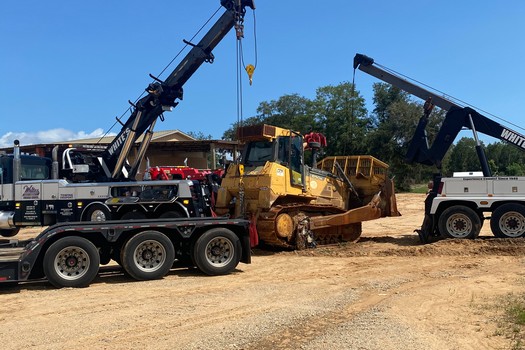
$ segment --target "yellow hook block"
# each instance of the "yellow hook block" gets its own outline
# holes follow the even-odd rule
[[[249,79],[249,82],[251,86],[252,84],[252,76],[254,72],[255,68],[254,65],[250,64],[248,64],[245,68],[246,71],[248,75]]]

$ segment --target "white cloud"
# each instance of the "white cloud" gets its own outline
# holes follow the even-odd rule
[[[99,128],[89,133],[82,131],[76,132],[66,129],[58,128],[45,131],[31,132],[9,132],[1,136],[0,137],[0,148],[11,147],[13,144],[14,140],[19,140],[21,145],[40,144],[80,139],[100,137],[104,135],[103,129]]]

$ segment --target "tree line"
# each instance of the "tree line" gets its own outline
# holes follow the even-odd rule
[[[434,167],[417,164],[407,164],[404,159],[417,124],[423,113],[423,103],[412,100],[409,94],[389,84],[376,82],[373,86],[373,110],[368,112],[364,99],[352,83],[344,82],[336,86],[326,86],[318,88],[312,100],[296,94],[285,95],[276,100],[260,102],[255,115],[242,121],[242,125],[251,125],[264,123],[294,130],[305,134],[311,131],[323,133],[329,142],[323,150],[323,156],[368,154],[376,157],[390,165],[389,171],[391,176],[395,177],[397,187],[402,190],[408,190],[413,185],[427,182],[438,169]],[[484,145],[492,172],[496,175],[516,176],[525,174],[525,153],[506,143],[496,142]],[[475,141],[471,138],[465,137],[458,140],[449,150],[442,163],[442,171],[445,176],[451,176],[453,172],[466,171],[479,171],[481,167],[475,151]],[[431,144],[445,116],[445,111],[436,109],[430,114],[426,132]],[[237,126],[235,122],[223,135],[223,139],[235,140]]]

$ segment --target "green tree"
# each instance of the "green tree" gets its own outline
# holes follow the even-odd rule
[[[212,140],[213,138],[211,134],[206,135],[201,131],[196,132],[190,131],[188,132],[186,132],[186,134],[196,139],[197,140]]]
[[[408,94],[389,84],[377,82],[374,86],[374,103],[375,107],[372,113],[375,128],[368,134],[368,152],[384,161],[390,165],[390,171],[395,177],[398,188],[408,190],[412,184],[426,182],[436,170],[430,167],[419,164],[406,164],[405,157],[410,143],[419,120],[423,114],[422,104],[410,100]],[[431,145],[444,115],[441,111],[436,111],[430,114],[427,130],[430,145]]]
[[[505,175],[510,176],[523,176],[525,173],[525,165],[521,163],[522,164],[516,163],[511,163],[507,168]]]
[[[257,109],[257,118],[260,123],[264,123],[289,129],[303,133],[306,133],[308,128],[315,128],[317,126],[313,112],[313,102],[310,100],[297,94],[283,95],[277,101],[262,102]]]
[[[242,125],[245,126],[264,123],[304,133],[306,133],[310,127],[314,129],[317,125],[315,119],[313,108],[313,102],[310,100],[297,94],[281,96],[278,100],[266,101],[261,102],[257,109],[257,115],[248,118],[242,121]],[[237,130],[239,123],[237,122],[232,124],[230,128],[223,133],[223,139],[232,140],[237,138]]]
[[[486,150],[487,157],[495,163],[497,169],[492,169],[494,174],[513,176],[519,175],[521,164],[525,164],[525,152],[510,144],[501,142],[495,142],[487,145]]]
[[[329,155],[341,155],[362,154],[366,149],[366,138],[368,131],[372,125],[371,121],[368,117],[364,99],[351,83],[345,82],[335,86],[326,86],[317,89],[315,102],[316,116],[316,120],[320,122],[320,127],[317,131],[324,133],[329,139],[325,152]]]
[[[454,172],[465,171],[477,171],[481,170],[481,165],[478,157],[476,151],[476,142],[473,138],[463,137],[457,142],[453,148],[450,153],[450,161],[449,165],[450,169]]]

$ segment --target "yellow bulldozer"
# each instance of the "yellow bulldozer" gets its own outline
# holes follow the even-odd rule
[[[255,241],[272,246],[295,249],[302,249],[320,244],[327,244],[348,241],[355,241],[360,237],[362,229],[361,222],[387,216],[400,216],[397,208],[393,182],[387,175],[388,165],[371,156],[335,156],[316,161],[316,156],[321,145],[318,140],[305,138],[300,134],[291,130],[265,124],[241,127],[238,131],[239,140],[245,144],[240,162],[232,163],[227,169],[216,199],[215,210],[218,215],[244,216],[252,221],[252,231],[256,230]],[[305,164],[305,150],[312,154],[313,161],[311,165]]]

